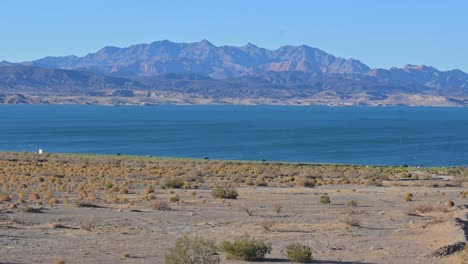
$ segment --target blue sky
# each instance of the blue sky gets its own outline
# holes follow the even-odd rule
[[[306,44],[341,57],[359,59],[371,67],[389,68],[393,66],[402,67],[405,63],[432,65],[442,70],[458,68],[468,72],[468,1],[460,0],[447,1],[399,0],[384,1],[370,0],[315,0],[282,0],[190,1],[173,0],[163,1],[136,0],[132,1],[106,0],[1,0],[0,5],[0,59],[16,62],[35,59],[50,55],[82,55],[96,51],[105,46],[117,46],[122,47],[138,43],[149,43],[153,41],[166,39],[177,42],[191,42],[207,39],[216,45],[243,45],[250,42],[262,47],[273,49],[289,44],[295,45]]]

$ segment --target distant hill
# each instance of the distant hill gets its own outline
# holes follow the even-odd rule
[[[468,75],[460,70],[441,71],[429,66],[407,65],[403,68],[379,69],[372,69],[358,60],[335,57],[319,49],[306,46],[285,46],[275,50],[270,50],[258,47],[250,43],[242,47],[226,46],[218,47],[204,40],[196,43],[175,43],[168,41],[159,41],[148,44],[138,44],[126,48],[106,47],[97,52],[82,56],[46,57],[35,61],[22,63],[0,62],[0,94],[6,95],[13,94],[51,96],[94,96],[135,97],[133,103],[143,98],[154,103],[170,101],[175,98],[176,102],[197,103],[236,103],[353,104],[386,105],[390,104],[429,105],[466,105],[468,101]]]

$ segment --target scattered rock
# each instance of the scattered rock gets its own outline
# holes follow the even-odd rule
[[[455,205],[453,201],[446,201],[445,206],[448,207],[453,207]]]

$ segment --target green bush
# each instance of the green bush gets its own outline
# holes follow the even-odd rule
[[[330,196],[324,195],[320,197],[320,203],[329,203],[331,202],[329,197]]]
[[[221,242],[220,249],[227,253],[228,259],[233,259],[250,261],[263,260],[266,254],[271,253],[272,247],[271,243],[268,243],[261,240],[257,240],[248,236],[249,235],[245,235],[232,242],[228,241]]]
[[[110,189],[114,187],[114,184],[110,182],[109,182],[105,184],[105,188],[108,189]]]
[[[214,241],[208,240],[201,237],[197,237],[191,238],[185,236],[178,239],[174,247],[169,249],[165,256],[165,264],[184,264],[188,263],[195,264],[216,264],[220,262],[220,261]]]
[[[182,187],[184,184],[183,180],[179,179],[168,179],[165,183],[165,187],[168,188],[182,188]]]
[[[287,246],[286,250],[288,259],[293,262],[304,263],[311,263],[313,258],[312,259],[312,255],[310,247],[299,243],[292,243]]]
[[[224,188],[214,188],[211,193],[214,198],[234,199],[235,199],[238,197],[238,193],[236,189],[234,188],[226,187],[222,187]]]

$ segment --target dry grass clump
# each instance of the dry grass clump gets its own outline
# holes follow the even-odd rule
[[[360,220],[355,217],[355,213],[353,212],[348,212],[350,213],[346,213],[341,219],[341,222],[348,226],[352,227],[356,227],[360,226]]]
[[[280,214],[282,210],[282,206],[278,204],[274,204],[273,206],[273,210],[276,214]]]
[[[223,241],[220,245],[220,249],[227,253],[227,258],[230,259],[250,261],[256,261],[263,260],[266,254],[270,254],[272,249],[272,244],[264,241],[251,238],[247,234],[243,236],[236,239],[232,242],[228,241]]]
[[[64,259],[59,257],[60,258],[56,258],[54,262],[54,264],[65,264],[65,263]]]
[[[53,197],[51,198],[50,198],[48,202],[50,206],[51,204],[52,206],[58,204],[59,202],[59,200],[57,198]]]
[[[358,204],[358,202],[354,200],[351,200],[347,202],[347,206],[350,207],[356,207]]]
[[[445,206],[449,208],[454,207],[455,203],[452,201],[446,201],[445,204]]]
[[[406,193],[403,198],[404,201],[407,202],[412,202],[413,200],[413,194],[411,193]]]
[[[262,228],[266,231],[270,231],[275,224],[276,226],[276,221],[270,219],[267,219],[263,220],[259,223]]]

